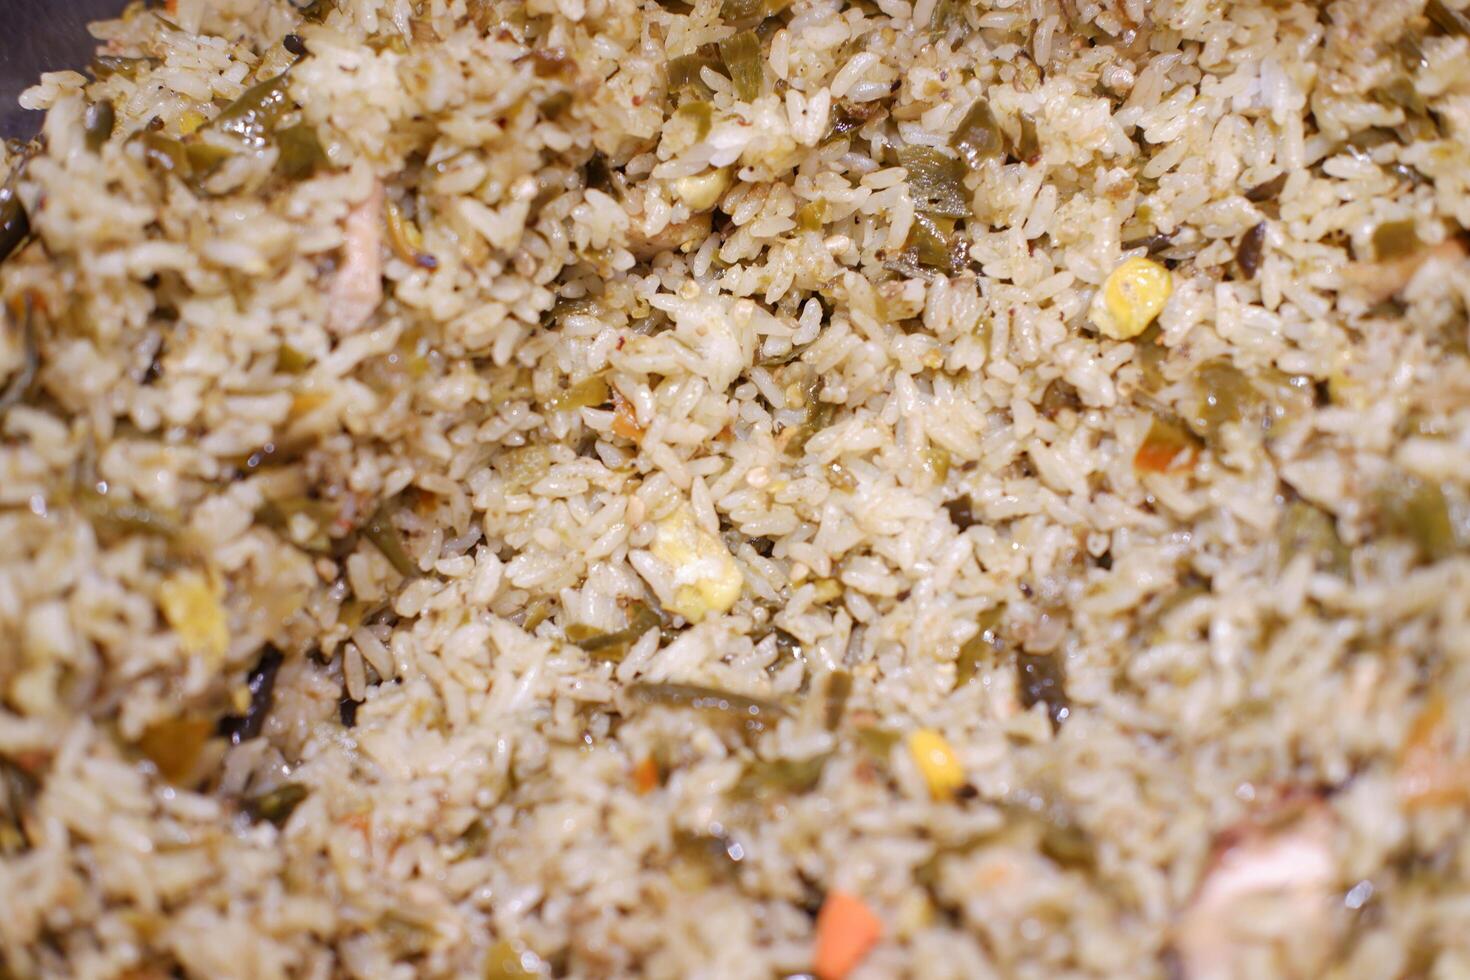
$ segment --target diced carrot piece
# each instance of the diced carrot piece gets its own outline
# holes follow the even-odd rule
[[[640,442],[645,434],[643,428],[638,425],[632,406],[615,388],[613,392],[614,406],[614,417],[611,427],[614,434],[636,443]]]
[[[646,795],[656,789],[659,784],[659,772],[658,765],[651,756],[645,758],[634,767],[632,774],[633,783],[636,791],[639,795]]]
[[[827,896],[818,915],[816,926],[816,942],[813,965],[816,976],[821,980],[842,980],[860,964],[882,935],[882,923],[860,898],[834,888]]]
[[[1178,425],[1155,418],[1145,439],[1136,452],[1133,463],[1135,470],[1142,472],[1163,473],[1192,469],[1197,460],[1200,446],[1198,438]]]

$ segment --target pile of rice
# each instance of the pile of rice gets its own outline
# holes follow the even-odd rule
[[[50,73],[23,100],[48,112],[37,144],[5,150],[12,232],[22,206],[31,230],[0,273],[0,977],[926,977],[1456,977],[1470,975],[1470,671],[1470,261],[1470,11],[1421,0],[980,0],[174,0],[94,27],[102,49],[90,73]],[[1154,276],[1151,294],[1116,279],[1128,259]],[[1121,330],[1107,302],[1154,304]]]

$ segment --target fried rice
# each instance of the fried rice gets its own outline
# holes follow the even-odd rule
[[[0,977],[731,977],[1470,977],[1470,543],[1470,13],[1452,0],[980,0],[174,0],[94,26],[99,52],[88,70],[48,73],[22,100],[47,114],[38,140],[5,149],[0,239]]]

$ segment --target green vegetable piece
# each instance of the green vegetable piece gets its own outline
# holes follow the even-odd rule
[[[1350,571],[1351,552],[1338,535],[1335,522],[1330,515],[1305,501],[1297,500],[1285,509],[1276,536],[1283,565],[1302,553],[1308,555],[1315,566],[1340,577],[1346,577]]]
[[[1406,537],[1415,544],[1422,558],[1428,561],[1439,561],[1454,554],[1458,544],[1445,493],[1441,485],[1404,474],[1380,489],[1380,511],[1388,533]]]
[[[787,714],[785,709],[773,702],[697,685],[673,683],[638,683],[627,688],[633,698],[643,704],[670,707],[689,708],[739,722],[746,731],[752,733],[762,732],[777,719]]]
[[[1414,220],[1402,220],[1383,223],[1376,228],[1373,235],[1373,245],[1375,256],[1380,262],[1407,257],[1419,251],[1424,246],[1417,233]]]
[[[406,578],[415,578],[419,573],[418,568],[408,553],[400,533],[392,521],[392,511],[386,501],[369,520],[363,529],[363,536],[379,550],[397,572]]]
[[[1035,655],[1020,653],[1017,658],[1018,689],[1023,707],[1028,709],[1039,703],[1045,703],[1054,729],[1059,730],[1071,714],[1070,701],[1065,689],[1065,666],[1060,654]]]
[[[234,151],[226,147],[203,141],[192,141],[185,144],[185,152],[188,163],[188,173],[193,180],[198,181],[208,177],[234,155]]]
[[[956,662],[956,688],[967,684],[977,676],[982,666],[995,664],[1004,646],[1000,633],[1007,605],[1001,603],[981,613],[978,619],[979,628],[976,634],[961,647]]]
[[[919,265],[940,270],[954,275],[963,269],[967,250],[954,234],[954,219],[918,212],[915,216],[905,246],[905,253],[912,253],[912,257]]]
[[[287,179],[295,181],[309,178],[329,168],[329,160],[315,129],[304,122],[278,131],[275,138],[279,153],[276,171]]]
[[[666,67],[669,92],[678,92],[685,89],[695,89],[706,99],[712,92],[701,77],[703,69],[708,68],[722,75],[730,76],[730,72],[719,58],[696,54],[678,57],[670,60]]]
[[[161,63],[160,59],[149,57],[129,57],[105,55],[97,55],[90,64],[90,71],[96,79],[101,80],[115,75],[130,79],[134,79],[142,69],[155,67]]]
[[[1192,410],[1185,416],[1185,421],[1193,432],[1211,442],[1216,441],[1223,425],[1239,422],[1259,413],[1265,406],[1265,399],[1247,375],[1224,358],[1205,362],[1198,370],[1193,383],[1199,397]]]
[[[887,762],[893,749],[903,740],[903,733],[878,726],[865,726],[857,730],[855,734],[858,743],[862,750],[880,762]]]
[[[278,827],[283,826],[297,807],[306,799],[310,791],[305,785],[295,782],[288,782],[282,784],[275,789],[246,801],[245,810],[253,821],[267,821]]]
[[[737,798],[750,800],[775,795],[798,795],[812,791],[819,783],[830,754],[821,754],[805,759],[755,760],[748,765],[732,792]]]
[[[962,118],[950,139],[949,145],[957,150],[971,169],[977,169],[988,159],[1000,157],[1004,151],[1004,139],[1000,128],[988,104],[988,100],[982,97],[976,100]]]
[[[636,601],[629,606],[629,623],[625,629],[610,633],[602,633],[577,623],[566,628],[567,639],[599,661],[617,663],[622,662],[630,648],[650,630],[664,626],[664,618],[647,603]]]
[[[112,102],[104,100],[88,106],[84,116],[84,129],[86,146],[92,153],[98,153],[111,137],[116,126],[116,113]]]
[[[900,149],[897,153],[899,164],[908,171],[908,184],[917,210],[954,218],[962,218],[971,216],[970,202],[963,185],[965,166],[961,160],[949,157],[936,149],[920,146],[911,146]]]
[[[82,486],[74,491],[74,499],[77,509],[93,526],[100,539],[112,541],[134,534],[156,537],[172,542],[178,540],[182,534],[182,526],[178,515],[157,510],[101,492],[91,486]]]
[[[141,134],[139,138],[145,161],[162,172],[168,174],[174,174],[186,179],[192,175],[192,170],[187,149],[183,143],[177,140],[152,131]]]
[[[231,136],[253,148],[263,148],[280,118],[290,107],[287,76],[283,73],[255,84],[222,111],[210,124],[211,128]]]
[[[1,421],[12,407],[23,402],[29,393],[39,368],[40,357],[32,303],[28,300],[24,305],[24,315],[21,326],[23,359],[20,369],[13,374],[0,395],[0,419]]]
[[[201,757],[208,741],[216,732],[216,725],[206,718],[186,716],[162,721],[148,727],[143,733],[137,747],[155,766],[162,777],[171,784],[183,785],[197,776]]]
[[[719,11],[720,20],[727,25],[742,27],[753,27],[767,16],[766,0],[723,0]]]
[[[277,353],[276,372],[295,375],[303,374],[311,365],[312,359],[309,355],[288,343],[282,343]]]
[[[754,32],[747,29],[719,42],[720,55],[729,72],[735,95],[741,102],[751,102],[759,97],[764,86],[764,71],[760,40]]]
[[[279,533],[293,544],[313,553],[326,554],[332,550],[330,530],[337,517],[338,509],[328,502],[304,496],[292,496],[264,503],[255,514],[256,520]],[[306,515],[314,525],[314,531],[304,540],[298,540],[291,531],[297,515]]]
[[[964,5],[962,0],[938,0],[931,15],[929,26],[931,34],[937,37],[947,36],[952,28],[967,26],[964,14]]]
[[[679,106],[675,114],[676,118],[683,120],[693,125],[696,139],[701,141],[711,132],[713,121],[713,106],[706,100],[691,100]]]
[[[824,694],[824,726],[829,731],[834,731],[840,726],[853,686],[853,679],[851,673],[839,668],[829,675]]]
[[[532,980],[546,975],[539,958],[533,952],[521,950],[508,939],[502,939],[491,948],[486,957],[481,975],[483,980]]]
[[[1035,120],[1032,116],[1022,113],[1020,117],[1020,138],[1015,148],[1015,155],[1021,161],[1027,163],[1033,162],[1040,158],[1042,150]]]
[[[1140,370],[1142,387],[1145,392],[1154,392],[1164,387],[1167,383],[1163,368],[1168,356],[1168,348],[1163,345],[1163,329],[1155,322],[1134,340],[1134,362]]]

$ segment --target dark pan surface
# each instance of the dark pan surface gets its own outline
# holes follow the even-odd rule
[[[87,22],[116,15],[124,5],[124,0],[0,0],[0,15],[3,19],[3,37],[0,41],[0,137],[30,137],[39,127],[42,114],[23,110],[16,103],[19,94],[38,79],[43,70],[81,69],[89,62],[95,43],[86,30]]]

